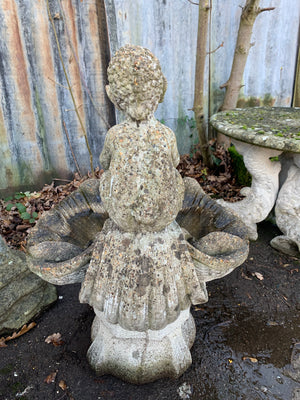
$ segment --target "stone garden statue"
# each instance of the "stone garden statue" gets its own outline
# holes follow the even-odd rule
[[[81,302],[91,304],[96,314],[92,329],[92,343],[88,351],[89,362],[98,374],[112,374],[133,383],[146,383],[162,377],[179,377],[192,363],[190,350],[195,338],[195,325],[190,310],[191,304],[200,304],[208,301],[205,282],[225,275],[245,261],[248,254],[247,228],[238,219],[205,195],[196,181],[187,177],[183,180],[176,169],[179,159],[175,136],[173,132],[154,118],[154,113],[166,90],[166,81],[157,58],[147,49],[137,46],[126,45],[116,53],[109,64],[107,93],[112,101],[128,118],[108,131],[100,160],[104,172],[100,180],[91,179],[83,183],[79,189],[42,217],[32,231],[28,243],[28,257],[32,271],[52,283],[61,284],[82,282],[79,298]]]

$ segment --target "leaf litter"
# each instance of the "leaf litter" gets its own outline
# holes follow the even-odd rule
[[[49,344],[53,344],[55,347],[60,346],[64,344],[64,342],[61,337],[61,334],[59,333],[55,333],[53,334],[48,336],[45,340],[46,343]]]
[[[45,211],[49,210],[75,190],[87,179],[92,177],[91,172],[82,178],[75,172],[73,180],[69,181],[65,184],[57,185],[58,180],[53,180],[51,184],[46,184],[40,191],[31,193],[27,192],[19,194],[15,194],[14,198],[0,200],[0,233],[11,247],[21,250],[26,251],[26,239],[30,230]],[[214,162],[213,167],[209,168],[204,165],[202,156],[197,145],[192,155],[186,154],[181,156],[177,169],[183,177],[191,177],[197,180],[207,194],[214,198],[222,198],[227,201],[231,202],[240,200],[244,197],[240,194],[241,185],[238,184],[234,174],[230,154],[223,147],[216,144],[215,139],[209,142],[212,158]],[[97,167],[94,172],[94,177],[100,179],[103,171]]]
[[[23,326],[18,332],[14,332],[11,336],[3,337],[0,338],[0,348],[3,347],[7,347],[6,341],[7,342],[17,338],[23,335],[29,331],[36,326],[36,324],[35,322],[31,322],[31,323],[27,325],[28,324],[23,325]]]

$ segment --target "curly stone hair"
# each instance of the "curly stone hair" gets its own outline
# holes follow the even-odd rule
[[[140,46],[126,45],[119,49],[111,60],[107,71],[109,84],[106,88],[108,96],[116,106],[127,114],[133,119],[138,121],[146,119],[153,114],[157,107],[159,102],[162,102],[167,86],[167,82],[162,72],[160,64],[157,58],[147,49]]]

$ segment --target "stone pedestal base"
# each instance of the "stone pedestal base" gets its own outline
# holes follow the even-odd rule
[[[275,203],[279,186],[279,174],[281,167],[280,162],[272,162],[269,158],[281,155],[281,151],[253,145],[236,140],[231,140],[238,152],[243,155],[245,165],[252,177],[252,187],[248,189],[246,198],[238,202],[232,203],[221,200],[217,202],[227,209],[233,211],[245,224],[248,228],[250,240],[256,240],[258,236],[257,233],[257,223],[264,220],[272,209]]]
[[[271,242],[271,244],[274,248],[292,256],[300,258],[300,182],[300,154],[294,154],[294,165],[290,166],[287,177],[278,195],[275,209],[276,221],[277,225],[284,235],[274,238]]]
[[[188,309],[181,312],[178,318],[163,329],[159,330],[149,330],[142,332],[125,330],[118,324],[112,324],[106,321],[102,313],[96,310],[96,316],[92,328],[92,338],[93,342],[90,347],[87,354],[89,362],[99,375],[111,374],[129,382],[136,384],[141,384],[153,381],[164,377],[176,378],[182,374],[191,365],[192,361],[191,355],[189,350],[194,342],[195,334],[195,323]]]

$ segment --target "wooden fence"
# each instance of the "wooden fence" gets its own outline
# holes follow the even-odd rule
[[[117,48],[126,43],[140,44],[151,49],[159,58],[168,81],[168,88],[164,103],[158,107],[157,117],[175,130],[180,153],[188,152],[197,140],[197,133],[194,128],[192,107],[193,103],[195,56],[198,16],[198,6],[187,0],[1,0],[0,7],[0,192],[37,186],[52,178],[65,178],[78,169],[85,174],[90,168],[90,158],[85,142],[85,137],[75,111],[75,106],[85,128],[92,152],[94,167],[99,164],[98,159],[108,127],[115,123],[114,111],[105,93],[107,63]],[[275,6],[276,10],[260,14],[255,23],[252,40],[255,44],[251,49],[246,66],[239,104],[243,106],[265,104],[283,106],[290,106],[293,99],[297,57],[300,14],[300,2],[296,0],[261,0],[261,7]],[[224,92],[220,87],[229,77],[243,0],[233,0],[225,4],[224,0],[211,0],[209,35],[207,49],[205,96],[206,100],[205,113],[206,122],[222,103]],[[48,14],[48,2],[62,54],[63,63],[69,79],[76,105],[73,103],[61,62],[53,27]]]

